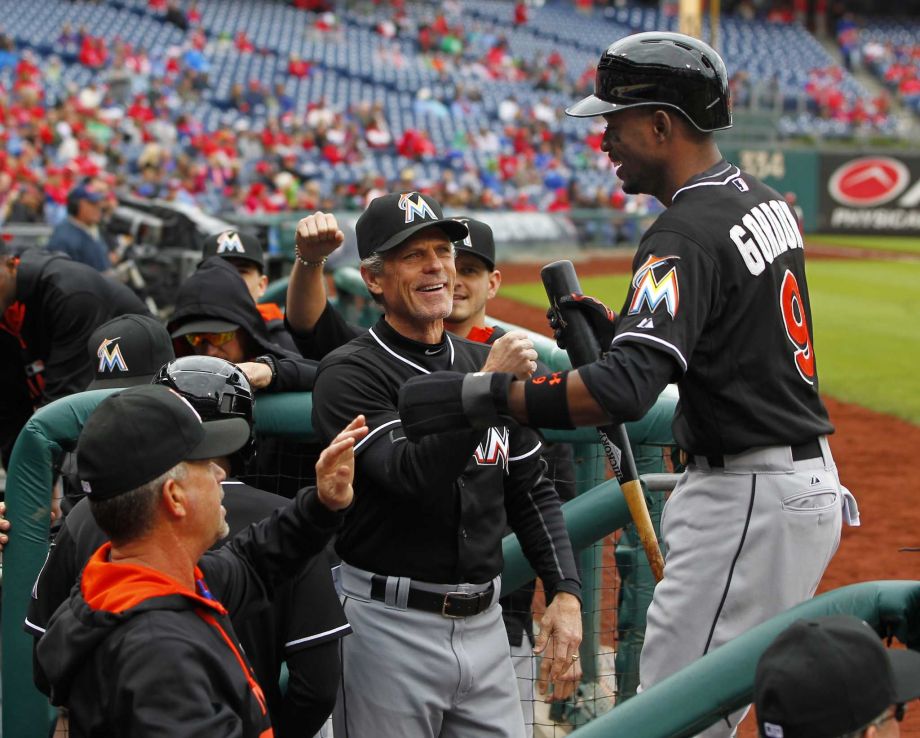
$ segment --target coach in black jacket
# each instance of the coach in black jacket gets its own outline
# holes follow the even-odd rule
[[[99,548],[85,568],[79,586],[55,613],[37,648],[38,682],[49,684],[52,703],[70,707],[70,735],[233,735],[256,738],[273,735],[263,692],[239,643],[228,617],[265,607],[267,595],[319,551],[339,524],[339,511],[352,503],[353,444],[366,433],[362,418],[355,419],[324,452],[317,464],[318,489],[303,489],[294,502],[240,534],[218,551],[202,554],[228,530],[220,485],[225,473],[210,459],[232,453],[249,439],[249,426],[242,417],[203,422],[188,402],[164,386],[133,387],[104,399],[86,423],[77,448],[78,469],[95,519],[112,541]]]
[[[0,445],[3,449],[4,464],[21,428],[36,409],[54,400],[85,389],[93,378],[93,367],[86,357],[86,346],[89,336],[98,326],[114,317],[130,313],[150,315],[146,306],[129,288],[62,254],[53,254],[37,249],[27,249],[17,256],[8,251],[0,252],[0,380],[4,389],[4,400],[0,405]]]

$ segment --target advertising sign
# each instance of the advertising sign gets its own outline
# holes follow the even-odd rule
[[[826,183],[820,198],[821,229],[833,232],[909,234],[920,234],[920,156],[879,154],[846,156],[838,155],[825,155],[821,157],[821,180]]]

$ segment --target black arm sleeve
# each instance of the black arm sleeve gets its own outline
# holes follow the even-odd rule
[[[551,481],[543,474],[543,464],[539,456],[541,446],[538,435],[529,429],[517,429],[518,440],[515,444],[516,449],[509,461],[509,476],[505,484],[505,507],[509,525],[519,538],[524,554],[542,580],[549,601],[558,590],[568,592],[581,598],[581,585],[570,541],[566,530],[559,497]]]
[[[270,388],[270,392],[285,392],[308,391],[313,388],[317,370],[317,363],[311,360],[298,358],[276,358],[277,378]]]
[[[212,591],[234,619],[244,609],[263,607],[266,596],[270,598],[276,584],[298,574],[306,560],[322,551],[343,520],[343,513],[330,511],[320,503],[313,488],[305,488],[299,492],[291,504],[279,508],[269,517],[249,527],[235,536],[221,549],[206,553],[199,563]]]
[[[336,639],[289,655],[286,659],[289,671],[287,690],[282,703],[281,714],[275,727],[277,738],[293,738],[297,736],[311,736],[317,733],[334,708],[341,669],[339,652],[340,642]]]
[[[371,431],[356,447],[356,474],[363,482],[395,496],[411,498],[420,503],[432,498],[432,490],[451,486],[464,470],[482,436],[482,431],[467,430],[430,435],[417,442],[409,442],[403,433],[395,397],[390,394],[392,382],[373,374],[368,367],[350,363],[336,363],[321,371],[314,396],[313,416],[314,426],[322,439],[330,439],[359,413],[364,414]]]
[[[617,422],[626,422],[640,419],[645,416],[667,384],[678,379],[683,370],[672,354],[648,344],[629,341],[616,342],[605,358],[579,368],[578,373],[595,401]]]
[[[295,332],[285,316],[285,326],[292,337],[297,348],[305,358],[319,360],[336,348],[345,344],[367,331],[363,328],[347,322],[338,310],[327,300],[324,310],[314,327],[313,331]]]

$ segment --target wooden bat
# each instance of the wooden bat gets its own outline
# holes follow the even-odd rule
[[[660,581],[663,576],[664,562],[650,516],[625,427],[621,424],[611,424],[597,429],[606,455],[625,498],[656,581]],[[568,355],[574,368],[596,361],[601,353],[601,348],[584,315],[576,308],[560,306],[558,301],[560,297],[574,293],[581,293],[579,281],[572,262],[568,260],[560,260],[544,266],[541,275],[551,307],[560,317]]]

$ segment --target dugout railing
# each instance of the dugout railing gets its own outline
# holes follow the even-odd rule
[[[114,390],[94,390],[64,398],[37,411],[18,438],[11,459],[6,489],[7,515],[12,524],[11,540],[4,553],[4,576],[2,593],[2,728],[6,738],[28,738],[45,732],[40,726],[49,724],[54,714],[46,700],[32,685],[32,638],[22,630],[32,587],[47,554],[50,517],[50,500],[55,468],[64,452],[73,449],[81,428],[97,404]],[[586,678],[595,676],[594,659],[603,619],[597,595],[602,578],[613,579],[609,564],[603,573],[597,563],[603,553],[590,544],[622,528],[630,519],[615,481],[598,484],[606,475],[594,432],[581,430],[552,435],[558,441],[573,440],[580,495],[564,507],[571,536],[580,549],[585,592],[585,645]],[[259,435],[294,441],[311,440],[312,395],[299,394],[261,396],[256,405],[256,430]],[[661,447],[646,445],[653,439],[666,446],[670,444],[670,423],[674,407],[674,396],[664,396],[644,420],[628,426],[641,468],[657,471],[663,468]],[[618,554],[624,577],[640,584],[637,597],[618,593],[616,598],[635,603],[631,606],[643,615],[651,591],[650,574],[640,549],[625,538]],[[505,542],[510,567],[509,581],[518,581],[525,568],[515,541]],[[624,668],[636,671],[637,661]],[[612,547],[608,540],[605,548],[610,555]],[[631,621],[630,627],[642,627]]]

